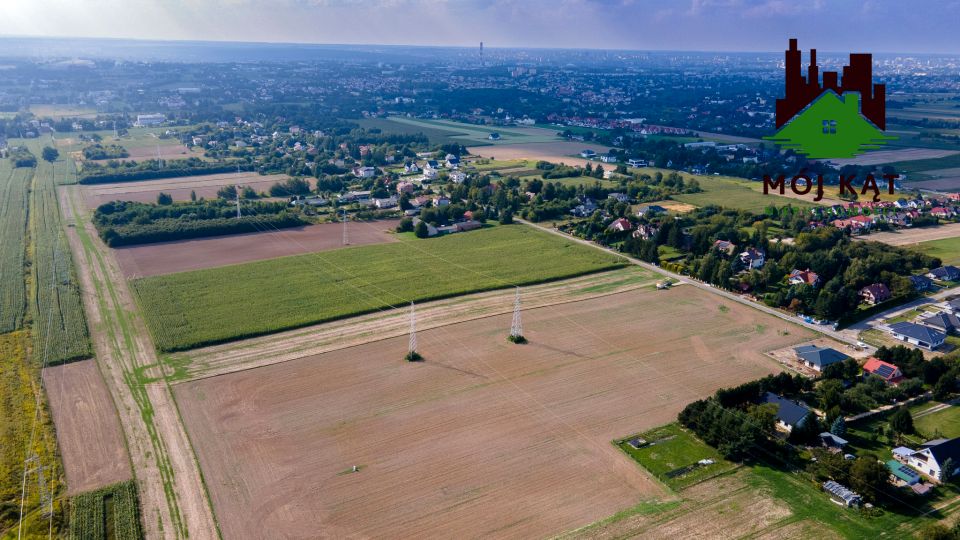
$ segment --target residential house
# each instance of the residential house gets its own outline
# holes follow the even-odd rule
[[[871,356],[863,366],[864,377],[877,376],[884,380],[887,384],[891,384],[895,385],[902,381],[904,377],[900,369],[895,365],[878,359]]]
[[[714,243],[712,247],[718,251],[727,255],[732,255],[736,250],[736,245],[730,241],[718,239]]]
[[[863,301],[871,305],[875,305],[883,302],[891,298],[891,294],[888,287],[882,283],[875,283],[864,287],[858,292]]]
[[[926,275],[928,278],[941,281],[955,281],[960,280],[960,269],[954,266],[949,265],[931,269]]]
[[[453,156],[452,157],[448,156],[446,160],[446,164],[447,168],[452,169],[457,169],[460,165],[460,161],[459,157]]]
[[[420,172],[420,167],[414,162],[410,162],[404,165],[404,171],[407,173],[415,173]]]
[[[373,199],[373,205],[379,209],[385,209],[397,207],[398,203],[397,198],[393,196],[386,198],[377,198]]]
[[[635,238],[640,238],[644,240],[649,240],[655,237],[660,229],[651,225],[643,224],[639,224],[637,228],[634,232],[632,236]]]
[[[644,160],[640,159],[628,159],[628,164],[632,167],[645,167],[648,163]]]
[[[430,169],[431,170],[438,170],[441,168],[440,167],[439,163],[435,160],[427,160],[424,166],[424,170]]]
[[[960,312],[960,297],[948,301],[945,305],[945,309],[951,313],[955,313]]]
[[[411,193],[415,190],[415,185],[411,182],[406,181],[402,181],[397,183],[396,188],[397,193]]]
[[[450,204],[450,199],[444,196],[437,196],[432,199],[433,207],[439,207],[446,206]]]
[[[348,191],[348,192],[339,196],[337,200],[341,203],[350,203],[355,202],[363,204],[369,203],[371,191]]]
[[[423,171],[422,176],[423,181],[436,180],[439,176],[439,172],[437,169],[424,167]]]
[[[501,139],[501,135],[497,132],[493,132],[488,135],[488,139],[491,140],[496,141]]]
[[[929,214],[935,216],[939,218],[950,218],[954,216],[954,213],[952,209],[947,207],[938,206],[930,209]]]
[[[870,217],[861,215],[857,215],[846,219],[838,219],[831,222],[833,226],[839,229],[849,229],[855,233],[869,229],[873,224],[873,219]]]
[[[830,450],[841,451],[848,443],[848,441],[840,437],[829,432],[824,432],[819,435],[822,445]]]
[[[590,149],[585,149],[580,152],[581,157],[582,157],[586,159],[592,159],[596,157],[596,152]]]
[[[822,371],[826,366],[844,361],[848,356],[832,348],[822,347],[814,345],[805,345],[793,348],[799,361],[812,368],[818,371]]]
[[[795,269],[788,275],[788,284],[793,285],[806,284],[815,287],[819,284],[820,280],[819,275],[809,269],[803,270]]]
[[[637,212],[637,217],[653,216],[658,214],[662,214],[667,212],[666,208],[658,205],[646,205],[638,207]]]
[[[448,178],[455,183],[461,184],[467,180],[467,174],[461,171],[457,170],[450,173]]]
[[[915,290],[919,292],[929,291],[933,286],[933,281],[929,278],[925,276],[919,275],[910,275],[909,278]]]
[[[954,313],[945,311],[930,315],[919,320],[919,324],[935,329],[946,334],[955,333],[960,329],[960,320]]]
[[[605,163],[614,163],[618,162],[619,158],[614,154],[605,154],[600,157],[601,161]]]
[[[926,442],[917,450],[907,457],[907,464],[935,482],[941,482],[955,475],[960,465],[960,437],[951,439],[937,439]],[[944,467],[949,459],[953,464],[952,471],[945,471]]]
[[[571,212],[574,216],[583,217],[588,217],[597,211],[598,207],[592,199],[588,198],[584,198],[580,205],[576,206]]]
[[[372,167],[354,167],[352,171],[353,175],[359,178],[370,178],[376,175],[376,168]]]
[[[739,256],[740,261],[744,264],[747,269],[757,269],[762,268],[765,263],[765,251],[750,247],[745,251],[740,253]]]
[[[633,228],[632,224],[628,219],[624,218],[618,218],[611,223],[607,228],[614,231],[621,232],[629,231]]]
[[[615,192],[608,194],[608,199],[613,199],[619,202],[624,203],[628,203],[630,199],[628,195],[624,193]]]
[[[778,427],[783,430],[789,432],[804,421],[812,413],[808,408],[796,402],[770,392],[767,392],[762,399],[762,403],[767,404],[775,404],[778,408],[776,415]]]
[[[935,329],[909,322],[900,322],[889,325],[889,331],[893,337],[900,340],[928,350],[934,350],[943,344],[946,338],[946,334]]]

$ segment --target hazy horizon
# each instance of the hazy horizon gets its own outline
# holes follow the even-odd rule
[[[198,3],[181,0],[90,0],[81,4],[67,0],[3,1],[4,18],[0,22],[0,37],[17,38],[106,39],[177,42],[185,41],[347,46],[476,47],[481,40],[489,48],[522,49],[570,49],[713,52],[782,52],[789,37],[798,37],[804,50],[813,47],[822,51],[915,54],[960,54],[960,45],[953,37],[953,21],[960,20],[960,0],[916,2],[908,5],[890,0],[856,2],[821,0],[794,3],[786,0],[695,0],[672,2],[668,0],[464,0],[448,2],[437,0],[384,0],[377,2],[354,0],[214,0]],[[736,31],[746,26],[753,32]]]

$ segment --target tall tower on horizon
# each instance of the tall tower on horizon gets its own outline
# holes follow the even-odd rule
[[[480,45],[480,63],[481,67],[484,67],[483,50],[483,43],[481,40]]]

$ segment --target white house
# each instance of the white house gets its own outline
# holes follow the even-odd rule
[[[437,169],[429,168],[424,168],[423,171],[423,176],[422,174],[424,180],[433,180],[439,177],[439,172]]]
[[[601,161],[605,163],[614,163],[618,162],[618,158],[616,155],[612,154],[605,154],[600,157]]]
[[[465,181],[467,177],[466,173],[458,170],[453,172],[449,175],[450,180],[456,183],[460,184]]]
[[[632,158],[628,160],[628,165],[632,166],[633,167],[645,167],[647,164],[645,160]]]
[[[581,157],[585,158],[586,159],[592,159],[596,156],[596,152],[590,149],[585,149],[580,152]]]
[[[938,439],[929,441],[921,445],[920,449],[915,451],[906,457],[906,464],[915,469],[922,474],[937,482],[941,482],[955,475],[960,467],[960,437],[951,439]],[[952,471],[942,470],[948,459],[953,463]]]
[[[354,167],[353,171],[353,175],[359,178],[370,178],[374,176],[377,170],[373,167]]]
[[[759,250],[751,247],[738,255],[742,263],[749,269],[757,269],[762,268],[765,263],[765,253],[761,250]]]

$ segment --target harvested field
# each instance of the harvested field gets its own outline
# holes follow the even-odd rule
[[[897,162],[941,158],[959,153],[953,150],[944,150],[924,148],[905,148],[903,149],[872,151],[853,158],[841,159],[834,159],[828,160],[837,165],[840,166],[851,164],[858,165],[874,165]]]
[[[155,203],[160,192],[170,194],[175,201],[189,201],[191,191],[195,191],[198,197],[215,198],[218,190],[223,186],[232,185],[249,186],[259,192],[268,190],[274,183],[286,181],[289,177],[283,174],[269,175],[261,175],[257,173],[243,172],[245,173],[228,173],[164,179],[102,184],[83,185],[83,189],[87,206],[92,209],[107,202],[118,200]]]
[[[510,160],[525,159],[535,161],[541,160],[556,163],[563,163],[567,165],[585,167],[589,162],[593,167],[598,163],[578,156],[582,150],[591,149],[600,154],[606,153],[610,147],[587,143],[558,141],[556,142],[522,143],[516,144],[476,147],[467,148],[472,155],[499,160]],[[612,169],[615,164],[603,164],[605,169]]]
[[[317,252],[342,248],[342,225],[335,223],[327,223],[274,231],[149,244],[115,248],[114,254],[126,278],[143,277],[236,264],[285,256]],[[385,220],[368,223],[349,223],[349,244],[355,246],[396,241],[396,236],[389,233],[395,230],[400,220]]]
[[[87,360],[43,369],[43,378],[55,425],[67,481],[67,494],[72,495],[96,489],[131,478],[130,463],[114,404],[94,360]]]
[[[949,238],[960,237],[960,223],[952,223],[933,227],[901,229],[895,232],[880,232],[858,237],[864,240],[876,241],[895,246],[902,246],[915,244],[928,241],[945,239]]]
[[[128,149],[129,156],[125,158],[114,158],[115,161],[141,161],[155,159],[169,160],[184,159],[195,157],[204,160],[208,160],[202,151],[193,151],[190,148],[175,141],[161,140],[159,146],[141,146]],[[92,163],[104,164],[110,161],[110,159],[104,159],[100,160],[88,160]],[[78,157],[82,160],[82,153],[78,151]],[[118,144],[122,145],[122,140]]]
[[[907,184],[911,188],[939,191],[946,191],[955,192],[960,191],[960,174],[954,176],[939,178],[934,180],[912,181]]]
[[[195,448],[224,538],[303,537],[314,535],[376,537],[542,537],[581,527],[664,492],[611,442],[614,438],[669,422],[687,402],[778,369],[761,351],[811,337],[810,332],[792,326],[789,337],[768,329],[784,323],[745,306],[684,286],[666,293],[645,289],[524,312],[524,328],[530,343],[519,347],[503,339],[511,322],[509,313],[421,332],[418,339],[425,363],[404,363],[405,336],[273,365],[175,385],[174,391]],[[783,514],[777,505],[760,501],[765,522]]]

